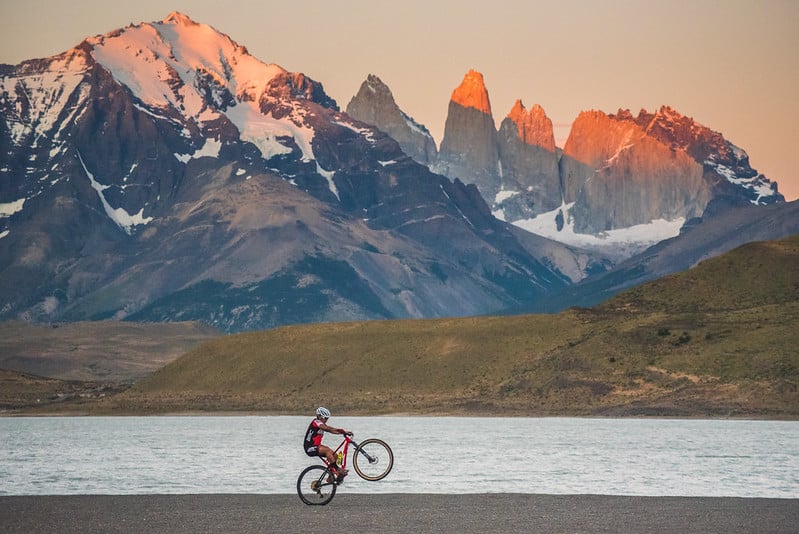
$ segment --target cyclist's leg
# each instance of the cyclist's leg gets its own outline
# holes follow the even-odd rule
[[[331,448],[324,445],[319,445],[318,449],[319,451],[319,456],[325,459],[332,471],[336,473],[341,477],[345,476],[349,472],[344,469],[339,467],[336,462],[336,456],[334,452]]]
[[[336,458],[333,450],[328,447],[324,445],[317,445],[309,447],[305,452],[308,456],[315,457],[319,457],[325,460],[330,465],[335,468],[336,464],[335,462]]]
[[[336,458],[334,453],[331,448],[324,445],[318,445],[318,455],[326,460],[331,467],[335,467],[336,463]]]

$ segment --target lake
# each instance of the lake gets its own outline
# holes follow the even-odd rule
[[[340,491],[356,493],[520,493],[664,496],[715,496],[799,498],[799,421],[570,418],[372,417],[336,417],[329,424],[354,431],[356,441],[372,437],[383,439],[394,449],[394,469],[383,481],[366,482],[352,471]],[[273,494],[294,493],[298,472],[315,461],[302,453],[301,439],[312,416],[163,416],[151,417],[0,417],[0,495],[259,493]],[[327,435],[324,443],[336,445],[339,437]]]

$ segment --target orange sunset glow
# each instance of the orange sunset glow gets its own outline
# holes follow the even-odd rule
[[[460,105],[466,108],[472,108],[490,115],[492,114],[491,107],[488,94],[485,87],[482,74],[473,70],[469,70],[462,82],[453,92],[451,96],[451,101]]]

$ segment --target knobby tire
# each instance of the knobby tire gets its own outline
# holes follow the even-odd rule
[[[359,443],[353,455],[353,465],[356,472],[363,480],[374,481],[380,480],[389,474],[393,466],[393,453],[390,447],[383,440],[371,438],[363,441]],[[368,453],[372,460],[371,462],[364,453]]]
[[[303,470],[300,474],[297,481],[297,491],[299,496],[304,503],[308,505],[326,505],[332,500],[336,493],[337,485],[335,482],[327,482],[328,477],[332,475],[332,471],[327,467],[320,465],[312,465]]]

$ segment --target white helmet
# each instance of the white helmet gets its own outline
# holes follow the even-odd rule
[[[330,418],[331,416],[331,412],[327,409],[324,407],[319,406],[316,411],[316,415],[319,417],[326,418]]]

